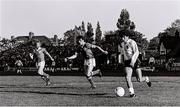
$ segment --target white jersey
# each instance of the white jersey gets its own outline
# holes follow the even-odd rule
[[[131,39],[127,39],[129,40],[126,42],[122,42],[121,47],[122,45],[122,53],[124,57],[124,60],[131,60],[133,55],[134,55],[134,53],[138,51],[138,47],[135,41]]]

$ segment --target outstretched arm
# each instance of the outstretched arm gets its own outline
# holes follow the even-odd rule
[[[109,53],[101,48],[102,47],[97,46],[95,47],[98,49],[103,53],[107,55]]]
[[[30,58],[33,59],[34,57],[33,53],[29,53]]]
[[[44,53],[52,60],[50,61],[54,61],[54,60],[50,54],[45,50],[47,49],[44,49]]]
[[[75,59],[76,58],[78,53],[76,52],[75,54],[69,57],[65,58],[65,62],[66,61],[70,59]]]
[[[33,49],[31,53],[29,53],[30,58],[33,60],[35,55],[35,50]]]
[[[97,48],[98,49],[103,53],[107,55],[108,53],[108,52],[104,50],[100,47],[96,45],[91,44],[87,44],[88,47],[93,48]]]

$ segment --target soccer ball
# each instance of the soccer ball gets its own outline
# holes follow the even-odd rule
[[[116,95],[120,97],[124,96],[125,92],[125,90],[121,87],[117,87],[115,90]]]

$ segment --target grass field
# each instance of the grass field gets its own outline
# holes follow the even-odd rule
[[[96,89],[90,89],[90,85],[87,81],[85,77],[79,76],[51,76],[52,84],[51,86],[44,86],[44,82],[37,76],[0,76],[0,106],[45,106],[49,105],[54,106],[81,106],[79,105],[86,106],[180,106],[180,77],[151,77],[152,83],[153,83],[151,89],[144,83],[140,83],[136,82],[135,78],[133,78],[135,91],[138,97],[134,98],[129,98],[127,92],[124,97],[117,97],[114,93],[114,89],[119,86],[123,87],[128,93],[125,80],[123,77],[105,77],[101,78],[95,77],[94,79],[96,83],[97,87]]]

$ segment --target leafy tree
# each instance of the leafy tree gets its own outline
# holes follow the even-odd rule
[[[64,33],[64,35],[65,45],[74,45],[74,38],[75,36],[73,30],[72,29],[67,31]]]
[[[7,44],[11,41],[8,39],[4,38],[0,41],[4,44]]]
[[[179,29],[180,27],[180,19],[176,19],[171,25],[171,27]]]
[[[137,43],[141,51],[142,50],[147,49],[149,43],[148,42],[146,38],[144,38],[145,35],[137,31],[135,31],[135,29],[136,27],[134,22],[130,20],[130,16],[128,11],[126,9],[122,9],[120,16],[120,18],[118,18],[117,25],[119,34],[116,35],[122,36],[121,35],[121,33],[119,32],[123,31],[128,32],[131,38],[135,40]]]
[[[87,31],[85,35],[85,40],[90,43],[93,43],[94,42],[94,38],[93,35],[94,37],[93,28],[91,24],[91,23],[88,22],[87,25]]]
[[[130,26],[130,30],[135,30],[135,26],[136,27],[133,21],[132,23],[131,21]]]
[[[168,36],[175,36],[176,32],[180,32],[180,19],[175,20],[174,22],[172,22],[171,26],[165,29],[164,32],[167,33]]]
[[[64,33],[64,37],[65,45],[74,46],[76,45],[76,37],[80,35],[84,36],[85,34],[85,32],[80,28],[82,27],[79,27],[75,26],[75,28],[67,31]]]
[[[96,34],[95,38],[96,44],[100,44],[101,40],[102,34],[101,28],[99,22],[97,22]]]
[[[86,32],[85,27],[84,21],[82,21],[81,30],[85,32]]]
[[[117,27],[121,30],[124,30],[129,29],[131,21],[129,19],[129,13],[126,9],[122,9],[120,16],[120,18],[118,20],[117,25],[116,23]]]
[[[159,41],[159,37],[155,37],[151,39],[148,47],[149,50],[158,50]]]

